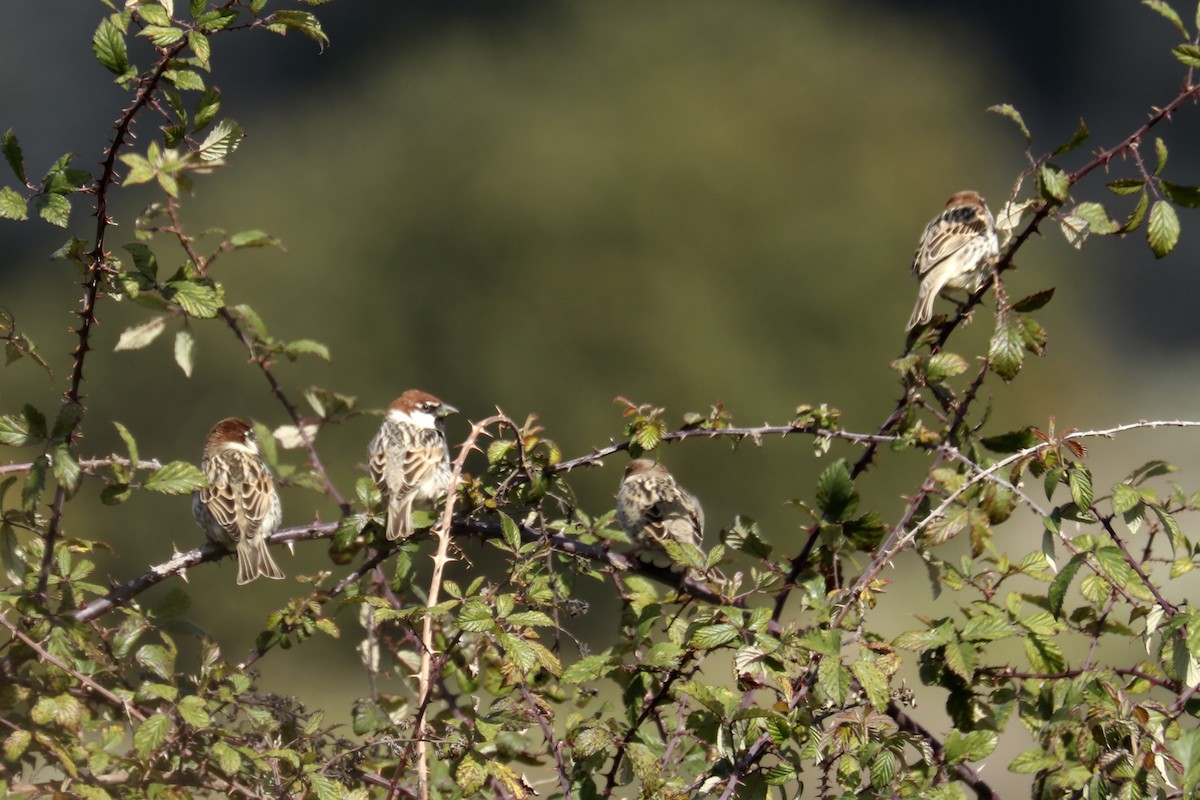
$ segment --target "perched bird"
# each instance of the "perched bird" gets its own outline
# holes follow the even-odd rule
[[[671,540],[700,547],[703,539],[704,515],[699,501],[681,486],[663,465],[650,459],[640,458],[634,460],[627,466],[617,494],[616,508],[618,524],[634,541],[639,547],[661,555],[652,562],[659,566],[669,566],[672,562],[661,557],[665,552],[664,543]],[[702,579],[704,574],[693,571],[689,577]]]
[[[193,515],[210,540],[236,549],[238,564],[237,584],[245,584],[259,577],[281,579],[285,577],[270,555],[266,541],[279,527],[281,520],[281,504],[268,468],[259,452],[254,431],[246,421],[235,418],[227,418],[217,423],[208,433],[200,466],[209,485],[193,494]]]
[[[931,320],[935,296],[947,289],[961,289],[973,293],[981,287],[988,274],[992,261],[1000,253],[993,217],[982,197],[974,191],[960,191],[949,199],[944,210],[926,226],[913,260],[912,271],[919,279],[918,299],[906,329],[910,330]]]
[[[412,512],[415,507],[430,510],[449,491],[451,474],[449,451],[444,430],[444,418],[458,410],[424,391],[409,389],[393,402],[386,413],[380,429],[369,445],[368,471],[388,502],[388,517],[386,535],[389,540],[406,539],[413,534]]]

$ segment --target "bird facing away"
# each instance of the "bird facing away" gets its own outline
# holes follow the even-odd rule
[[[386,535],[389,540],[407,540],[413,533],[412,513],[414,509],[432,510],[450,489],[451,471],[449,453],[444,427],[444,418],[458,410],[430,394],[411,388],[393,402],[386,413],[378,432],[369,445],[368,471],[389,503]]]
[[[669,566],[672,561],[662,559],[666,553],[664,543],[671,540],[701,548],[703,537],[704,517],[702,508],[698,500],[683,488],[663,465],[650,459],[641,458],[633,460],[627,467],[617,494],[616,510],[618,524],[633,540],[637,546],[657,555],[654,563],[659,566]],[[704,575],[693,570],[689,577],[702,580]]]
[[[200,465],[209,485],[193,494],[193,515],[210,540],[235,550],[238,562],[237,584],[245,584],[259,577],[281,579],[285,577],[270,555],[267,540],[281,524],[281,504],[268,468],[260,454],[254,431],[246,421],[235,418],[227,418],[217,423],[207,436]]]
[[[907,330],[929,322],[933,313],[933,304],[937,295],[948,289],[961,289],[973,294],[981,287],[999,250],[993,217],[982,197],[974,191],[961,191],[951,197],[942,212],[926,226],[913,259],[912,272],[918,277],[919,286],[917,302],[907,325]]]

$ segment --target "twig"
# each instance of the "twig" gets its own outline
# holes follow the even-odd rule
[[[123,112],[116,125],[116,135],[107,149],[101,173],[95,187],[97,224],[94,247],[88,255],[89,266],[80,312],[80,326],[74,330],[78,340],[74,352],[69,388],[60,406],[60,412],[73,405],[82,406],[85,356],[90,349],[91,328],[97,323],[96,310],[100,284],[106,269],[105,236],[111,221],[107,214],[108,193],[115,180],[115,169],[118,153],[130,135],[130,127],[137,113],[146,105],[171,62],[187,44],[186,38],[161,53],[162,54],[151,74],[142,80],[133,104]],[[66,487],[59,482],[51,506],[51,516],[44,540],[43,559],[37,584],[37,595],[45,597],[67,493]],[[83,417],[80,413],[71,420],[63,437],[68,446],[74,441]]]
[[[466,458],[475,447],[475,443],[491,424],[507,424],[516,428],[506,416],[496,415],[473,424],[470,434],[460,449],[452,469],[450,487],[441,519],[434,530],[438,542],[437,551],[433,558],[434,566],[426,601],[428,607],[436,606],[439,599],[444,569],[449,560],[450,533],[453,523],[453,514],[457,493],[455,489],[459,483]],[[432,614],[425,614],[423,621],[421,640],[422,644],[418,678],[418,710],[414,723],[414,735],[416,739],[418,788],[422,800],[428,800],[429,792],[428,748],[423,731],[426,714],[426,704],[431,690],[430,671],[433,649],[433,623]],[[393,780],[393,786],[399,782],[401,761]],[[389,790],[388,800],[394,796],[394,790]]]
[[[103,698],[111,705],[122,710],[129,718],[139,721],[143,721],[147,718],[137,708],[94,681],[89,677],[71,668],[52,654],[10,622],[5,614],[0,614],[0,622],[10,633],[14,638],[22,642],[36,652],[42,660],[56,667],[63,672],[71,676],[86,688]]]
[[[990,467],[979,472],[950,494],[928,515],[919,523],[906,530],[904,526],[898,525],[889,540],[890,544],[883,547],[869,566],[860,576],[851,589],[843,594],[844,605],[831,623],[831,627],[838,627],[848,614],[854,599],[902,549],[912,542],[921,531],[935,520],[972,487],[1011,465],[1036,454],[1043,450],[1060,446],[1066,442],[1094,438],[1113,438],[1117,435],[1132,430],[1165,428],[1169,427],[1186,428],[1200,427],[1200,421],[1170,420],[1149,421],[1143,420],[1106,429],[1072,432],[1046,442],[1042,442],[1005,457]]]

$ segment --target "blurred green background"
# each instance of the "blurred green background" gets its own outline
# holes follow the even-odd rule
[[[1106,147],[1140,125],[1149,104],[1169,100],[1178,82],[1169,25],[1132,2],[1099,20],[1076,14],[1086,3],[1014,4],[1000,21],[991,10],[948,3],[661,2],[411,3],[343,1],[317,10],[334,42],[324,55],[302,37],[244,33],[214,39],[214,80],[249,136],[226,168],[200,180],[183,213],[191,230],[264,228],[287,247],[222,256],[214,270],[231,303],[249,303],[279,338],[315,338],[331,346],[334,360],[279,364],[276,373],[295,399],[311,384],[358,396],[362,408],[380,408],[412,385],[437,394],[465,412],[449,424],[452,442],[496,406],[518,419],[535,412],[569,458],[622,436],[617,395],[666,407],[671,422],[722,400],[739,424],[784,423],[799,402],[839,406],[851,430],[875,430],[900,392],[888,362],[901,353],[915,286],[908,267],[920,230],[954,190],[977,188],[999,209],[1024,163],[1023,142],[1010,122],[983,109],[1009,101],[1026,113],[1040,153],[1068,139],[1082,115]],[[1093,241],[1077,254],[1051,229],[1023,249],[1008,284],[1014,297],[1057,286],[1055,300],[1039,317],[1050,331],[1050,350],[1011,386],[988,382],[994,432],[1021,425],[1100,426],[1138,418],[1194,417],[1197,332],[1192,305],[1196,251],[1185,214],[1182,249],[1156,264],[1142,242]],[[198,360],[191,380],[174,367],[170,333],[142,352],[112,353],[121,330],[149,315],[143,308],[106,302],[88,366],[85,455],[123,450],[107,419],[127,424],[147,456],[198,461],[204,433],[221,416],[246,415],[274,427],[288,420],[223,323],[194,325]],[[34,174],[67,149],[92,169],[126,100],[89,52],[103,6],[45,0],[9,8],[0,40],[0,127],[14,127]],[[818,472],[849,447],[815,460],[809,439],[797,437],[731,450],[727,441],[691,441],[669,447],[661,457],[706,506],[709,544],[736,513],[756,517],[775,546],[791,552],[805,519],[785,501],[810,498]],[[27,401],[52,410],[64,388],[79,290],[67,265],[46,260],[66,236],[39,221],[0,224],[0,300],[56,369],[53,383],[24,361],[2,372],[0,410],[9,413]],[[99,573],[121,581],[201,539],[186,499],[139,494],[124,507],[103,507],[93,480],[69,510],[66,533],[113,543]],[[228,562],[190,574],[191,620],[213,632],[232,659],[249,649],[266,613],[305,587],[264,581],[233,592],[234,567]],[[346,637],[260,662],[270,688],[297,693],[337,715],[367,689],[356,667],[354,619],[345,616]],[[1197,466],[1189,436],[1136,434],[1100,451],[1098,486],[1154,455]],[[859,488],[891,522],[928,461],[919,455],[884,453]],[[376,418],[362,417],[324,433],[318,443],[342,492],[351,495]],[[589,513],[609,509],[625,461],[571,477]],[[116,193],[110,250],[132,240],[132,218],[156,193],[142,185]],[[1196,123],[1183,119],[1165,133],[1180,182],[1195,182],[1196,153],[1184,150]],[[284,490],[285,525],[336,512],[311,492]],[[289,575],[330,567],[323,544],[314,542],[278,559]],[[991,314],[985,309],[951,347],[970,359],[985,351]],[[889,572],[896,596],[930,597],[922,569]],[[1014,553],[1037,546],[1039,522],[1004,527]],[[615,633],[614,604],[598,601],[588,628]],[[931,729],[944,731],[938,694],[918,692]],[[95,224],[78,201],[69,233],[88,238]],[[898,631],[914,625],[911,602],[890,610]],[[137,128],[142,149],[158,133],[148,115]],[[494,551],[469,542],[466,555],[481,563]],[[159,261],[177,264],[182,255],[160,242]],[[1103,200],[1098,180],[1082,191]]]

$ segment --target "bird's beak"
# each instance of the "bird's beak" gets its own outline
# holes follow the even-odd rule
[[[458,409],[448,404],[443,403],[435,414],[439,418],[448,416],[453,414],[458,413]]]

